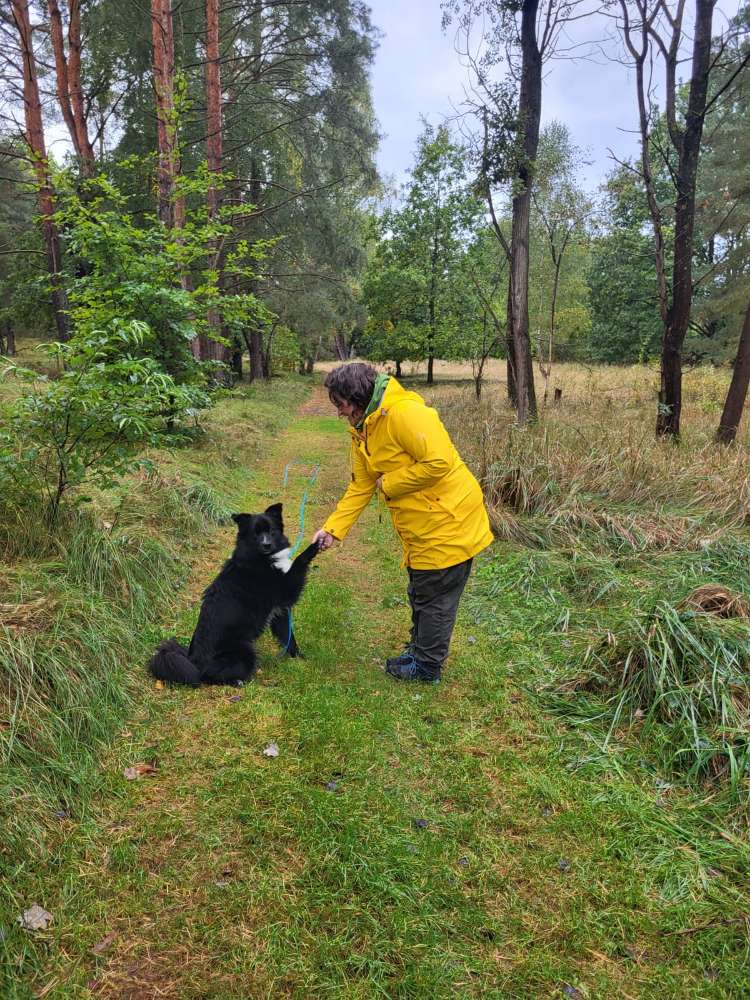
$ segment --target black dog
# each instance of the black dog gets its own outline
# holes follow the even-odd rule
[[[232,517],[238,527],[235,551],[217,577],[204,593],[198,622],[188,649],[171,639],[161,644],[149,664],[149,671],[160,680],[196,686],[203,684],[237,684],[249,679],[257,669],[254,642],[268,625],[281,646],[293,657],[301,655],[292,631],[289,610],[300,597],[311,561],[318,552],[318,544],[311,544],[292,563],[289,557],[289,540],[283,535],[282,503],[271,505],[263,514],[236,514]]]

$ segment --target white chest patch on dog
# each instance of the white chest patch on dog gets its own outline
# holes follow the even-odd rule
[[[271,556],[271,560],[276,568],[286,574],[292,566],[291,551],[290,547],[277,552]]]

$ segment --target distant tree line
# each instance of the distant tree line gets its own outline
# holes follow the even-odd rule
[[[155,334],[136,341],[146,353],[154,343],[170,377],[190,380],[190,358],[214,384],[241,375],[246,354],[251,378],[269,377],[277,346],[308,372],[321,352],[347,358],[353,350],[396,363],[422,359],[431,382],[436,357],[471,360],[479,394],[488,357],[505,358],[508,398],[521,423],[536,417],[538,382],[546,400],[553,364],[563,358],[612,363],[658,360],[662,377],[654,428],[660,436],[680,434],[682,365],[706,360],[735,365],[726,420],[744,406],[749,271],[748,109],[749,7],[721,26],[711,0],[620,0],[611,9],[610,54],[631,64],[641,150],[635,161],[617,163],[601,192],[580,187],[581,158],[563,122],[541,127],[546,63],[557,58],[569,22],[585,23],[597,10],[585,0],[442,0],[443,19],[467,65],[469,94],[457,129],[425,127],[408,184],[385,208],[372,160],[378,139],[367,80],[376,41],[368,7],[359,0],[154,1],[141,5],[104,0],[9,0],[0,13],[3,91],[0,119],[0,351],[11,352],[19,330],[64,343],[91,326],[92,313],[111,323],[115,289],[130,289],[118,308]],[[61,161],[49,155],[51,129],[67,133],[69,153]],[[655,104],[651,72],[662,73],[663,107]],[[139,244],[153,264],[148,274],[136,265]]]

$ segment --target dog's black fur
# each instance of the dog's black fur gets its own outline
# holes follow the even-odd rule
[[[235,551],[217,577],[204,593],[198,622],[188,649],[171,639],[161,644],[149,664],[149,671],[160,680],[196,686],[203,684],[237,684],[248,680],[256,670],[254,643],[268,624],[280,645],[294,658],[301,655],[290,625],[289,610],[300,597],[311,561],[318,552],[318,544],[311,544],[293,562],[287,572],[277,567],[272,559],[273,555],[289,548],[289,541],[283,534],[282,503],[271,505],[263,514],[236,514],[232,516],[238,528]]]

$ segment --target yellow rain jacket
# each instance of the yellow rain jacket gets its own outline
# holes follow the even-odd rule
[[[488,546],[493,540],[480,486],[457,452],[435,409],[428,407],[417,393],[404,389],[394,378],[390,378],[379,406],[363,422],[361,429],[350,428],[352,469],[350,485],[322,529],[339,539],[344,538],[375,493],[377,479],[382,475],[382,494],[404,548],[403,565],[416,569],[443,569],[467,560]]]

